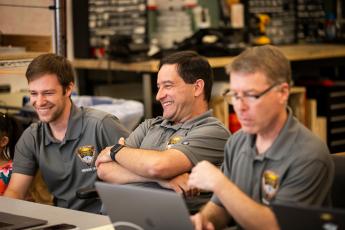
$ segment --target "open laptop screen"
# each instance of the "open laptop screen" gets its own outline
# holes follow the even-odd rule
[[[334,209],[317,207],[313,206],[303,206],[291,205],[273,204],[273,210],[276,216],[281,229],[282,230],[291,230],[289,229],[300,230],[310,229],[317,230],[330,230],[328,229],[336,230],[345,229],[345,210]]]

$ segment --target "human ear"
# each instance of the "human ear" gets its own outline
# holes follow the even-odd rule
[[[204,92],[204,84],[205,86],[204,80],[200,79],[198,79],[194,84],[194,90],[195,88],[194,96],[197,96],[195,97],[202,95]]]
[[[288,100],[290,93],[290,87],[288,83],[282,83],[280,86],[281,98],[280,102],[285,104],[289,101]]]
[[[72,82],[70,82],[68,86],[66,88],[66,94],[69,98],[70,97],[74,88],[74,83]]]

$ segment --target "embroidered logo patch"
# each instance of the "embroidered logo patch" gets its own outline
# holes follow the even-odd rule
[[[276,194],[278,190],[279,186],[279,175],[276,173],[270,170],[266,170],[263,174],[262,179],[262,192],[263,196],[262,197],[262,201],[263,203],[268,205],[272,199]]]
[[[174,136],[170,138],[169,141],[167,145],[167,149],[169,149],[174,145],[181,142],[182,140],[182,136]]]
[[[86,146],[82,146],[77,149],[77,154],[81,160],[89,166],[91,166],[94,161],[95,153],[95,147],[91,145],[84,145]]]

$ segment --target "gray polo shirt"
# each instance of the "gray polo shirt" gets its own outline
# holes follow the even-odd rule
[[[273,203],[297,203],[307,205],[319,205],[324,204],[327,200],[333,179],[334,169],[326,144],[300,123],[292,115],[291,109],[288,108],[288,118],[284,126],[279,135],[270,148],[263,154],[257,155],[255,144],[255,140],[256,136],[247,134],[242,131],[235,133],[228,141],[225,148],[225,155],[222,169],[225,175],[250,197],[259,203],[269,205]],[[211,200],[220,206],[221,204],[218,198],[214,195]]]
[[[54,196],[57,206],[79,210],[94,212],[98,212],[100,208],[100,201],[96,199],[81,200],[76,198],[76,191],[80,188],[91,187],[97,178],[97,174],[94,166],[94,162],[99,152],[107,146],[113,145],[118,142],[118,139],[123,136],[128,136],[128,131],[121,125],[116,117],[110,114],[90,108],[77,108],[73,104],[66,134],[62,142],[59,141],[53,137],[48,124],[40,122],[33,124],[25,130],[16,146],[13,167],[13,172],[33,176],[39,166],[43,177],[50,191]]]
[[[133,148],[149,149],[152,150],[163,151],[169,148],[176,149],[184,153],[194,165],[203,160],[207,160],[219,167],[223,161],[224,147],[225,144],[230,135],[229,131],[225,128],[221,122],[212,116],[212,111],[210,110],[182,124],[173,124],[172,122],[161,117],[146,120],[136,129],[129,136],[126,141],[126,145]],[[201,195],[199,198],[193,199],[187,199],[187,204],[191,212],[194,212],[210,198],[210,193]],[[159,187],[155,184],[151,183],[145,183],[140,185],[152,187]]]

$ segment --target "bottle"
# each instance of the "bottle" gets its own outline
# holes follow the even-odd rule
[[[330,14],[327,14],[325,22],[325,33],[326,39],[327,41],[331,41],[335,40],[336,36],[336,26],[335,17],[333,13],[328,13]]]

